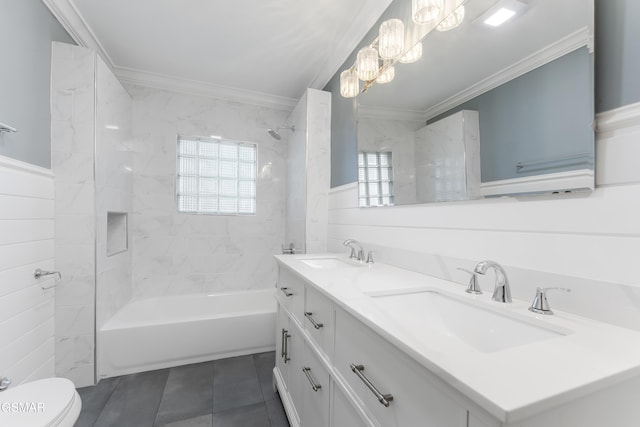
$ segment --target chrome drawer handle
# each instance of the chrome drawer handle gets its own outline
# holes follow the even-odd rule
[[[321,390],[321,385],[316,383],[312,377],[310,373],[311,369],[310,367],[303,367],[302,369],[311,385],[314,392],[317,392],[320,388]]]
[[[285,334],[288,332],[283,328],[281,332],[281,358],[284,358],[285,356]]]
[[[311,323],[313,325],[315,329],[319,329],[323,327],[323,324],[321,323],[317,323],[314,318],[313,320],[312,313],[313,312],[305,312],[304,314],[305,316]]]
[[[390,402],[393,401],[393,396],[390,394],[382,394],[371,382],[363,373],[364,369],[365,369],[363,365],[359,365],[351,364],[350,368],[370,390],[373,393],[380,403],[386,407],[390,407]]]
[[[289,297],[293,296],[293,293],[289,292],[288,289],[290,288],[286,287],[281,287],[280,290],[284,293],[286,297]]]
[[[291,336],[288,332],[288,331],[284,329],[282,330],[283,336],[283,344],[282,348],[283,348],[282,356],[284,359],[284,363],[286,364],[289,360],[290,362],[290,358],[288,355],[288,340]]]

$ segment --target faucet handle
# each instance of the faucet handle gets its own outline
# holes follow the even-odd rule
[[[560,290],[566,292],[571,292],[571,289],[567,288],[557,287],[542,288],[538,287],[536,291],[535,297],[530,307],[529,306],[529,311],[539,314],[552,315],[553,311],[551,310],[547,299],[546,292],[550,290]]]
[[[366,259],[366,263],[368,264],[372,264],[374,263],[373,254],[374,251],[368,251],[367,257]]]
[[[471,275],[468,286],[465,292],[472,294],[481,294],[483,293],[478,283],[477,276],[478,275],[474,272],[464,268],[458,267],[457,269],[465,272],[470,274]]]

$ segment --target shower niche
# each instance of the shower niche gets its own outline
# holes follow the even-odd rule
[[[109,257],[124,252],[128,249],[128,239],[127,235],[128,225],[128,217],[127,213],[119,212],[107,212],[107,224],[106,255]]]

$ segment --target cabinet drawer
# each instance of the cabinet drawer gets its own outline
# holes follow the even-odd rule
[[[386,427],[429,426],[446,427],[467,427],[467,411],[445,393],[438,379],[421,366],[363,324],[342,310],[336,309],[334,366],[364,407],[367,415],[379,425]]]
[[[304,281],[286,269],[281,267],[279,272],[278,295],[281,302],[293,315],[298,322],[302,324],[304,317],[304,294],[305,290]]]
[[[310,287],[306,288],[306,299],[304,315],[304,327],[316,345],[324,352],[327,359],[332,361],[333,355],[334,329],[334,311],[333,304],[325,297]]]
[[[330,381],[330,375],[310,347],[305,346],[302,368],[299,373],[302,377],[302,396],[303,396],[301,421],[303,426],[308,427],[325,427],[329,426]]]

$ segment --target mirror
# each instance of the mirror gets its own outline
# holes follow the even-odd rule
[[[471,199],[490,196],[565,192],[594,189],[594,107],[593,0],[500,0],[526,4],[521,12],[498,28],[483,24],[485,13],[496,6],[498,0],[468,0],[465,4],[465,17],[461,26],[449,31],[431,31],[423,40],[423,57],[416,63],[395,65],[395,79],[389,83],[372,85],[366,92],[358,95],[357,132],[359,159],[360,206],[377,206]],[[363,42],[370,43],[376,36],[380,22],[394,17],[410,23],[411,0],[395,0]]]

